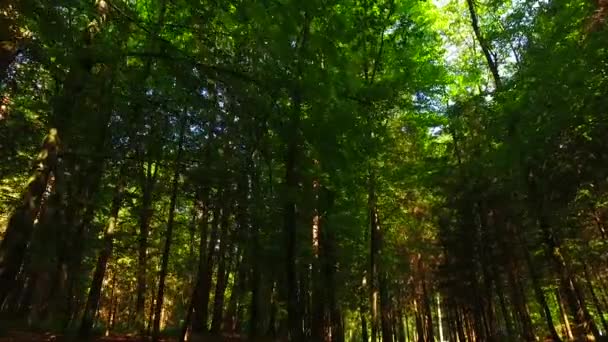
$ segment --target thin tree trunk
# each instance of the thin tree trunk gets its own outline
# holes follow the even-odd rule
[[[208,244],[206,248],[207,252],[205,264],[199,270],[199,277],[200,281],[198,285],[199,289],[197,293],[193,317],[192,328],[193,334],[199,334],[206,333],[208,329],[208,317],[209,301],[212,278],[212,272],[214,265],[216,245],[218,239],[220,222],[220,209],[216,207],[213,213],[212,225]],[[218,203],[223,201],[223,194],[220,193]]]
[[[586,283],[587,283],[589,293],[590,293],[592,301],[595,307],[596,311],[601,323],[605,333],[608,333],[608,325],[604,317],[602,310],[601,305],[595,292],[589,273],[587,264],[583,261],[583,269]]]
[[[479,26],[478,15],[477,16],[474,0],[467,0],[467,3],[472,24],[473,30],[482,50],[488,66],[493,77],[496,89],[500,89],[502,85],[500,76],[498,71],[498,67],[495,56],[492,52],[489,42],[487,42],[481,31]]]
[[[418,305],[418,303],[416,299],[414,299],[415,321],[416,329],[417,341],[420,342],[425,342],[425,333],[422,316],[420,305]]]
[[[540,284],[540,280],[533,262],[525,240],[523,236],[515,226],[513,226],[516,236],[521,247],[521,250],[524,255],[524,258],[527,265],[536,298],[542,310],[541,312],[545,319],[550,333],[552,337],[555,341],[562,341],[555,327],[548,304]]]
[[[123,193],[124,191],[122,181],[122,170],[121,172],[119,183],[116,187],[108,224],[104,234],[104,246],[98,257],[97,263],[92,281],[79,332],[79,338],[86,339],[90,337],[92,327],[95,316],[98,310],[100,297],[108,261],[112,254],[114,241],[114,232],[118,222],[119,211],[122,204]]]
[[[368,220],[370,235],[370,277],[369,281],[370,297],[371,321],[371,341],[376,342],[377,341],[379,326],[378,305],[379,293],[377,281],[378,275],[378,267],[379,239],[378,235],[380,228],[378,222],[376,207],[375,180],[375,173],[371,170],[368,181]]]
[[[153,326],[153,334],[152,338],[154,342],[158,341],[160,337],[160,333],[161,313],[164,299],[165,281],[167,275],[170,250],[172,242],[175,212],[177,201],[182,151],[187,123],[186,113],[183,113],[184,117],[181,124],[177,154],[174,167],[172,186],[172,192],[170,202],[169,216],[167,224],[167,228],[164,247],[162,257],[158,289],[156,301],[154,321]]]
[[[504,283],[503,286],[497,287],[497,291],[499,302],[500,307],[504,322],[508,340],[512,340],[516,337],[513,329],[513,324],[511,318],[511,314],[508,309],[507,306],[504,293]]]
[[[208,228],[209,212],[208,199],[209,201],[209,190],[204,186],[200,193],[200,198],[197,196],[194,207],[200,228],[200,237],[198,249],[198,258],[196,278],[185,319],[180,334],[180,342],[184,341],[188,332],[192,330],[194,332],[193,321],[198,318],[195,312],[196,306],[200,298],[201,284],[203,280],[203,274],[205,270],[206,262],[206,252]]]
[[[223,311],[225,292],[229,268],[227,264],[231,262],[230,257],[233,253],[228,252],[232,248],[229,242],[231,238],[229,231],[229,222],[230,212],[227,204],[222,211],[220,245],[218,259],[218,265],[216,285],[211,326],[211,333],[218,333],[220,330],[223,318]]]
[[[572,340],[574,339],[572,331],[567,313],[564,307],[562,296],[561,296],[559,288],[556,288],[555,291],[556,302],[558,303],[559,310],[561,318],[562,318],[564,334],[568,340]]]
[[[439,338],[439,342],[443,342],[444,340],[443,329],[443,325],[441,307],[441,301],[439,291],[436,296],[437,306],[437,314],[438,326]]]
[[[137,329],[141,336],[145,336],[145,303],[147,275],[148,243],[149,227],[153,212],[152,205],[152,197],[153,187],[156,181],[158,165],[154,165],[154,171],[152,171],[153,163],[149,161],[142,185],[142,202],[139,220],[138,253],[136,277],[137,279],[137,288],[135,314],[135,322]]]
[[[359,313],[361,325],[361,332],[362,342],[369,342],[368,329],[366,316],[365,312],[366,312],[361,304],[359,307]]]

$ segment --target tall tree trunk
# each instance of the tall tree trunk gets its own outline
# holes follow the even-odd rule
[[[212,282],[212,272],[214,267],[215,255],[220,228],[220,212],[219,203],[221,203],[225,200],[224,197],[223,190],[219,190],[220,192],[215,205],[213,213],[212,225],[208,243],[206,248],[207,252],[205,264],[199,275],[200,279],[199,290],[197,293],[197,299],[194,307],[193,324],[193,334],[200,334],[208,331],[208,327],[209,301]]]
[[[142,192],[142,201],[139,222],[138,253],[136,277],[137,279],[137,290],[135,312],[135,324],[138,331],[141,336],[146,335],[145,313],[147,270],[147,263],[148,239],[150,223],[153,213],[152,203],[153,199],[153,191],[157,176],[159,166],[154,160],[153,156],[148,156],[147,167],[142,176],[141,186]],[[150,36],[153,37],[149,47],[151,51],[156,52],[162,49],[159,45],[160,41],[157,37],[161,31],[164,25],[167,6],[167,0],[160,0],[158,19],[152,29]],[[144,65],[140,84],[145,85],[151,73],[152,67],[152,59],[147,59]],[[137,103],[134,110],[134,121],[138,122],[143,113],[142,103]],[[144,86],[141,90],[142,94],[147,91]]]
[[[599,331],[587,309],[581,292],[575,279],[571,273],[558,243],[551,233],[547,219],[543,216],[542,211],[540,211],[539,225],[543,234],[544,244],[547,253],[551,258],[556,270],[560,277],[561,286],[563,287],[566,298],[571,310],[573,311],[578,330],[575,337],[578,337],[590,332],[592,333],[596,340],[601,338]]]
[[[206,265],[206,251],[208,230],[209,210],[208,201],[209,191],[204,185],[203,188],[200,192],[201,195],[196,197],[194,210],[198,219],[197,221],[200,227],[200,237],[198,249],[198,258],[196,278],[185,319],[181,331],[180,338],[180,342],[184,341],[189,330],[193,322],[193,316],[196,320],[195,310],[200,298],[201,284]],[[196,332],[201,332],[200,330]]]
[[[388,290],[387,279],[387,275],[383,270],[382,273],[379,277],[379,288],[381,308],[381,318],[382,340],[384,342],[393,342],[393,338],[392,319],[392,302]]]
[[[285,183],[290,194],[285,202],[284,213],[284,219],[287,255],[286,253],[287,297],[289,331],[291,340],[297,342],[303,340],[302,319],[300,312],[296,268],[297,270],[296,231],[297,226],[296,217],[296,205],[293,194],[297,189],[296,167],[297,151],[298,151],[297,142],[292,138],[288,144],[285,161],[286,168]]]
[[[564,307],[562,296],[561,296],[559,288],[555,288],[555,296],[556,300],[562,320],[563,328],[564,332],[563,333],[567,340],[573,340],[574,338],[567,313]]]
[[[437,316],[438,326],[439,338],[439,342],[443,342],[444,341],[443,328],[443,324],[441,308],[441,301],[439,292],[438,291],[436,296],[437,308]]]
[[[497,293],[502,316],[504,322],[508,340],[512,340],[515,339],[515,334],[513,328],[513,324],[511,318],[511,314],[507,306],[505,298],[504,289],[504,285],[500,281],[501,285],[497,287]]]
[[[224,320],[224,330],[232,332],[237,332],[238,324],[240,320],[239,314],[239,310],[241,307],[241,300],[242,294],[245,288],[246,276],[246,264],[242,255],[236,255],[236,260],[234,269],[234,275],[235,273],[233,284],[230,293],[230,297]],[[244,254],[243,252],[238,254]]]
[[[153,188],[157,178],[158,165],[149,160],[142,183],[142,201],[139,219],[138,253],[136,277],[137,281],[137,288],[135,314],[135,323],[138,331],[143,337],[145,334],[145,303],[147,275],[148,243],[149,227],[153,212],[152,205],[152,200]]]
[[[583,261],[583,270],[589,293],[591,296],[592,301],[605,333],[608,333],[608,325],[605,319],[603,314],[601,305],[599,301],[592,283],[587,264]]]
[[[378,285],[378,265],[379,243],[379,227],[376,207],[375,172],[371,170],[368,181],[368,220],[370,235],[370,272],[369,287],[370,291],[371,327],[371,341],[376,342],[379,328],[378,305],[379,294]]]
[[[518,241],[525,260],[532,283],[533,288],[537,301],[541,307],[542,311],[541,312],[547,324],[547,326],[552,337],[556,341],[562,341],[555,327],[549,306],[547,302],[541,286],[539,276],[533,263],[526,241],[524,237],[517,227],[513,224],[514,233]]]
[[[420,342],[425,342],[425,328],[423,322],[423,315],[421,311],[422,309],[417,300],[415,298],[414,301],[415,323],[416,329],[417,341]]]
[[[230,212],[228,208],[229,205],[225,205],[222,211],[220,244],[218,259],[217,279],[215,292],[210,333],[218,333],[220,330],[223,317],[224,298],[229,268],[227,266],[231,261],[231,255],[234,254],[229,251],[232,247],[230,242],[231,236],[229,229],[229,224]]]
[[[300,156],[300,124],[303,106],[303,101],[300,87],[303,85],[298,84],[290,96],[293,103],[293,112],[288,124],[287,141],[284,159],[285,167],[285,175],[284,180],[286,189],[283,203],[284,207],[284,231],[286,247],[286,273],[288,328],[291,341],[298,342],[304,340],[303,321],[302,312],[300,308],[300,298],[297,269],[298,265],[297,258],[297,240],[296,198],[298,190],[298,177],[297,173],[298,165],[297,161]],[[301,32],[296,45],[298,47],[296,65],[296,74],[299,79],[303,73],[303,53],[308,43],[311,20],[308,13],[304,12]]]
[[[500,89],[502,86],[501,79],[498,70],[498,65],[496,60],[496,56],[493,54],[490,43],[486,40],[480,29],[479,24],[478,16],[476,11],[475,4],[474,0],[467,0],[467,3],[471,20],[472,27],[475,35],[480,45],[488,66],[493,77],[496,89]]]
[[[423,292],[422,292],[426,327],[425,326],[426,334],[426,341],[434,341],[435,339],[434,334],[431,305],[430,307],[431,298],[429,298],[426,282],[426,276],[422,272],[422,288]],[[422,263],[421,258],[419,258],[419,263]]]
[[[251,231],[251,247],[248,254],[251,259],[251,277],[250,281],[251,291],[251,297],[249,321],[250,328],[249,331],[249,336],[253,341],[260,333],[260,325],[259,321],[260,313],[260,287],[261,283],[260,264],[260,243],[259,230],[258,226],[260,221],[259,216],[255,210],[252,210],[251,217],[251,223],[250,227]],[[253,203],[257,203],[258,195],[258,185],[259,181],[257,172],[255,172],[255,165],[252,157],[250,161],[251,177],[251,188],[250,190]]]
[[[154,314],[153,333],[152,339],[155,342],[159,341],[160,335],[161,312],[163,306],[165,286],[165,280],[167,275],[169,258],[173,235],[175,211],[177,202],[177,196],[179,183],[182,149],[185,137],[185,131],[188,121],[186,115],[188,114],[184,112],[180,129],[178,148],[174,168],[168,221],[166,234],[162,257],[158,287],[158,291],[156,299]]]
[[[366,315],[366,311],[363,306],[362,303],[359,307],[359,313],[361,325],[361,332],[362,342],[369,342],[368,329]]]
[[[122,171],[118,183],[116,187],[111,209],[110,214],[110,218],[106,229],[104,233],[104,246],[98,257],[98,258],[86,304],[79,332],[79,337],[86,340],[90,335],[94,319],[98,309],[102,286],[106,271],[108,261],[112,254],[114,241],[114,232],[118,222],[118,216],[122,201],[124,189],[123,188]]]
[[[52,171],[56,168],[58,151],[60,143],[57,129],[52,128],[45,139],[35,164],[32,177],[21,199],[21,203],[13,213],[8,223],[4,237],[0,245],[0,307],[10,292],[14,289],[13,285],[23,262],[28,244],[34,228],[35,222],[39,214],[40,205]]]

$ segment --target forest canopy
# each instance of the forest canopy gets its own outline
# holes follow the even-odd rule
[[[136,340],[385,342],[426,341],[608,341],[608,149],[608,37],[606,0],[208,0],[21,0],[0,2],[0,338],[21,331],[50,332],[81,341],[105,335],[130,336]]]

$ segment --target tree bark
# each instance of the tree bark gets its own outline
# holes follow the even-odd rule
[[[123,174],[116,187],[114,197],[112,201],[112,207],[110,213],[110,218],[104,236],[104,246],[98,257],[96,266],[84,312],[79,332],[79,337],[83,339],[89,339],[95,316],[98,310],[103,282],[107,268],[107,264],[113,252],[114,236],[115,227],[117,228],[119,211],[121,206],[124,191],[122,181]]]
[[[562,297],[560,293],[560,289],[556,287],[555,292],[556,301],[558,304],[559,310],[562,321],[563,326],[564,334],[565,335],[567,340],[572,340],[574,339],[569,320],[566,310],[565,310]]]
[[[8,295],[13,289],[13,285],[23,262],[26,253],[27,245],[34,229],[35,222],[38,216],[43,194],[46,189],[51,173],[55,168],[57,163],[57,155],[60,143],[57,129],[51,129],[43,142],[41,150],[36,161],[33,174],[27,187],[25,192],[22,196],[21,203],[12,215],[8,223],[4,237],[0,245],[0,307]]]
[[[216,201],[213,213],[212,225],[208,244],[206,248],[207,250],[206,261],[204,266],[201,270],[199,277],[200,277],[199,290],[197,294],[197,300],[194,307],[193,326],[193,333],[198,334],[204,333],[208,331],[208,326],[209,302],[212,280],[212,273],[216,257],[215,255],[217,243],[219,236],[221,211],[219,207],[219,203],[223,203],[225,199],[223,190],[219,190],[219,195]]]
[[[230,239],[232,238],[229,229],[229,224],[230,212],[226,204],[222,211],[220,244],[218,259],[218,264],[216,285],[211,326],[210,333],[218,333],[220,330],[223,318],[223,311],[225,291],[227,283],[228,272],[229,272],[227,265],[230,261],[230,256],[234,253],[230,253],[231,246]]]
[[[489,69],[493,77],[496,89],[499,90],[502,86],[501,79],[498,71],[498,67],[495,56],[492,52],[491,47],[489,43],[483,35],[479,26],[478,17],[475,6],[474,0],[467,0],[467,3],[474,33],[481,47]]]
[[[587,283],[588,290],[591,296],[592,301],[603,328],[606,333],[608,333],[608,325],[605,319],[603,314],[601,305],[599,301],[592,283],[587,264],[583,261],[583,269],[586,283]]]
[[[155,342],[159,341],[160,335],[161,312],[163,307],[165,284],[168,268],[168,264],[173,235],[175,211],[177,202],[177,196],[179,184],[180,170],[181,165],[182,149],[185,137],[185,132],[188,121],[186,117],[187,113],[183,113],[184,117],[182,118],[183,122],[181,123],[177,154],[174,167],[169,214],[166,234],[162,257],[157,296],[155,305],[152,340]]]

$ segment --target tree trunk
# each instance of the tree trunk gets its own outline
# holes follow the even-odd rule
[[[200,199],[197,195],[194,208],[200,227],[200,237],[198,249],[198,258],[196,278],[185,319],[181,331],[180,338],[180,342],[184,341],[191,326],[196,319],[195,310],[200,297],[201,285],[206,264],[206,252],[208,228],[209,212],[208,199],[209,201],[209,191],[204,184],[204,186],[200,193]],[[194,331],[194,326],[191,330]]]
[[[504,283],[503,286],[499,286],[497,289],[498,298],[501,311],[508,339],[512,340],[516,337],[513,329],[513,324],[511,318],[511,314],[508,309],[507,306],[504,293]]]
[[[439,291],[436,296],[437,306],[437,316],[438,326],[439,338],[439,342],[443,342],[444,340],[443,329],[443,325],[441,307],[441,301]]]
[[[360,305],[359,313],[361,325],[361,332],[362,342],[369,342],[368,329],[366,315],[366,309],[365,311],[362,305]]]
[[[487,63],[489,69],[493,77],[496,89],[500,89],[502,85],[500,76],[498,71],[498,67],[495,55],[492,53],[490,44],[486,40],[481,31],[479,26],[478,17],[476,12],[474,0],[467,0],[467,3],[474,33],[480,45]]]
[[[99,306],[100,297],[108,261],[113,251],[114,237],[114,231],[118,223],[118,216],[122,201],[124,191],[122,181],[123,176],[121,171],[119,183],[116,187],[111,209],[110,218],[104,236],[104,246],[98,257],[97,263],[92,281],[79,332],[79,338],[86,339],[90,337],[93,322]]]
[[[137,289],[135,313],[135,324],[141,336],[145,336],[145,303],[147,275],[147,258],[149,227],[153,212],[152,205],[152,198],[153,188],[156,181],[158,167],[157,163],[152,171],[154,163],[149,160],[142,185],[142,201],[139,219],[138,254],[136,275],[137,281]]]
[[[223,312],[225,291],[227,283],[228,272],[229,272],[227,264],[231,262],[230,257],[233,253],[230,253],[231,245],[230,241],[231,237],[229,233],[229,224],[230,212],[226,204],[222,211],[220,244],[218,259],[218,264],[216,286],[214,298],[213,312],[210,332],[215,334],[219,332],[223,318]]]
[[[556,302],[557,302],[559,309],[560,315],[562,319],[564,332],[563,333],[567,340],[573,340],[574,338],[569,321],[569,319],[566,311],[564,307],[562,296],[561,296],[559,288],[556,288],[555,291]]]
[[[204,333],[208,331],[208,319],[209,301],[212,278],[212,271],[214,267],[216,245],[218,240],[220,225],[220,212],[219,208],[214,208],[211,231],[207,247],[207,253],[205,265],[202,269],[199,275],[200,279],[199,285],[200,289],[197,293],[197,300],[194,307],[193,324],[193,333],[196,334]],[[223,196],[221,193],[218,202],[218,203],[223,201]]]
[[[589,273],[587,264],[583,261],[583,269],[585,278],[592,301],[595,307],[596,311],[601,323],[605,333],[608,333],[608,325],[605,319],[603,314],[601,305],[595,292]]]
[[[368,220],[370,235],[370,277],[369,281],[370,297],[371,321],[371,341],[376,342],[377,340],[379,327],[378,306],[379,297],[378,282],[378,270],[379,238],[379,228],[376,206],[375,179],[375,173],[371,170],[368,181]]]
[[[12,215],[8,223],[3,240],[0,244],[0,307],[8,295],[14,288],[13,285],[18,274],[25,257],[27,246],[33,231],[36,220],[39,214],[39,210],[44,192],[46,190],[50,175],[56,167],[57,161],[57,155],[60,144],[57,129],[51,129],[44,141],[42,147],[35,164],[33,174],[25,192],[22,196],[21,203]]]
[[[601,337],[599,331],[588,311],[586,307],[582,293],[579,289],[575,279],[572,275],[556,240],[551,233],[549,225],[545,217],[543,216],[542,211],[540,211],[539,225],[543,234],[544,244],[547,253],[551,258],[556,270],[560,277],[561,286],[563,287],[566,298],[571,310],[573,311],[578,330],[575,337],[577,338],[591,332],[597,341]]]
[[[387,283],[387,276],[383,271],[379,278],[379,286],[381,309],[381,318],[382,340],[384,342],[393,342],[393,337],[392,320],[391,316],[392,312],[392,302],[390,296],[388,292]]]
[[[161,312],[163,306],[165,285],[165,281],[167,274],[170,249],[172,242],[175,212],[177,201],[177,197],[179,182],[182,151],[185,135],[185,131],[188,121],[184,113],[184,117],[180,128],[178,148],[174,167],[170,205],[165,242],[162,257],[157,296],[155,305],[153,329],[153,334],[152,338],[154,342],[159,341],[160,335]]]
[[[534,292],[538,303],[542,309],[541,313],[546,321],[550,334],[555,341],[562,341],[555,327],[548,304],[540,284],[540,280],[533,262],[525,240],[523,236],[517,228],[513,225],[514,232],[521,248],[531,279]]]

